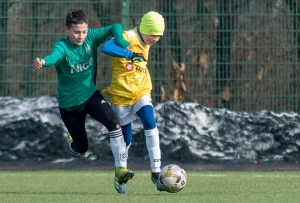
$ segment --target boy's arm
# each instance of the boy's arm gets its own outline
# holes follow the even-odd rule
[[[143,54],[139,53],[132,52],[131,50],[121,48],[116,44],[116,40],[114,39],[112,39],[108,41],[102,46],[102,52],[110,56],[115,57],[120,57],[125,58],[128,60],[132,59],[132,62],[138,63],[144,61],[148,61],[144,58]]]
[[[36,69],[41,69],[43,67],[47,67],[55,65],[55,64],[63,58],[64,53],[65,53],[63,48],[59,46],[54,46],[53,50],[52,50],[51,54],[43,58],[37,58],[35,61],[34,65]]]
[[[61,55],[60,54],[56,52],[52,52],[50,55],[43,58],[45,61],[44,67],[47,67],[55,65],[61,58]]]
[[[112,39],[104,43],[104,44],[101,49],[103,53],[107,54],[107,55],[115,57],[119,57],[126,58],[128,60],[132,58],[133,52],[127,49],[124,49],[117,45],[116,43],[116,39]]]
[[[117,45],[121,47],[127,49],[130,44],[128,41],[123,38],[123,29],[121,24],[119,24],[115,23],[117,24],[112,24],[101,28],[95,29],[90,29],[90,31],[94,34],[91,34],[95,37],[96,41],[96,45],[97,47],[104,42],[107,41],[108,37],[112,35],[115,37]]]
[[[53,47],[51,54],[45,57],[44,56],[45,63],[44,67],[52,66],[56,64],[58,62],[63,58],[65,54],[65,49],[61,46],[63,45],[57,44]]]
[[[123,38],[123,28],[121,24],[116,24],[118,23],[114,24],[113,23],[111,30],[113,34],[117,44],[118,45],[123,48],[129,48],[127,47],[131,44],[128,41]]]

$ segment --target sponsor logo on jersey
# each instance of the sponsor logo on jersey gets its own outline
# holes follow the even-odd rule
[[[82,63],[81,64],[71,65],[71,74],[73,74],[75,72],[81,72],[86,70],[90,68],[91,65],[92,67],[93,63],[93,58],[91,57],[88,62]]]
[[[146,69],[145,68],[137,67],[136,66],[136,71],[142,73],[146,73]]]
[[[127,63],[125,67],[126,69],[126,71],[130,72],[131,71],[135,68],[134,67],[132,63]]]

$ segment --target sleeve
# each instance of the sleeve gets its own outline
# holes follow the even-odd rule
[[[102,28],[94,29],[91,30],[94,34],[95,39],[96,37],[97,47],[100,46],[101,43],[105,42],[110,35],[113,34],[113,35],[116,39],[117,45],[123,48],[127,48],[128,47],[130,43],[123,38],[123,29],[121,25],[119,24],[113,24]]]
[[[123,28],[121,24],[113,24],[112,28],[112,32],[116,41],[117,45],[123,48],[127,48],[128,47],[130,43],[123,38]]]
[[[61,46],[57,45],[55,45],[52,50],[51,54],[43,58],[45,61],[44,67],[47,67],[52,66],[59,62],[63,57],[65,55],[65,51],[64,50]]]
[[[127,59],[128,60],[132,58],[133,52],[127,49],[124,49],[120,47],[116,44],[116,40],[114,39],[112,39],[108,41],[102,46],[102,52],[110,56],[117,57],[122,57]]]

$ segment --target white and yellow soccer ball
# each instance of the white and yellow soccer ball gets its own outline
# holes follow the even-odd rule
[[[159,181],[165,191],[171,193],[176,193],[180,191],[185,187],[187,179],[187,175],[184,169],[179,166],[175,164],[169,164],[162,168],[162,169],[159,175]]]

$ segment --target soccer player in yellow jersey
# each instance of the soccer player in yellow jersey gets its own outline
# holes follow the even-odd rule
[[[136,119],[135,115],[138,115],[142,121],[146,138],[146,144],[150,160],[152,176],[151,174],[151,179],[156,185],[158,191],[164,191],[158,181],[158,176],[161,169],[161,153],[159,139],[159,134],[154,117],[154,111],[151,99],[152,84],[149,72],[147,66],[148,55],[150,47],[160,40],[160,38],[163,34],[165,27],[164,19],[161,14],[154,11],[150,11],[143,16],[139,27],[123,32],[123,36],[130,44],[129,49],[124,49],[116,45],[115,39],[111,39],[102,46],[102,51],[110,56],[111,56],[112,72],[111,84],[103,90],[103,93],[108,95],[112,103],[112,107],[118,116],[128,151],[132,140],[132,128],[131,123]]]

